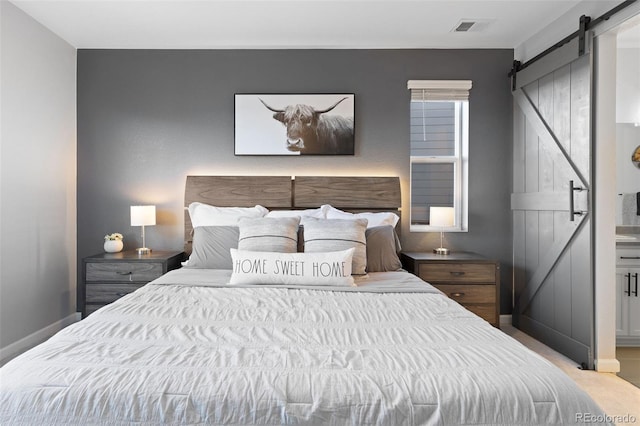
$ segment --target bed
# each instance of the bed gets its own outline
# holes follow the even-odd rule
[[[364,274],[351,275],[357,268],[351,248],[341,255],[349,274],[310,282],[289,270],[291,281],[264,284],[238,270],[239,258],[260,253],[233,248],[230,268],[185,267],[171,272],[94,313],[6,364],[0,371],[0,424],[105,424],[114,425],[201,424],[424,425],[501,424],[506,425],[579,424],[584,417],[609,424],[601,409],[559,369],[416,277],[402,270],[366,270]],[[188,177],[185,204],[206,203],[249,209],[259,203],[283,218],[296,208],[312,213],[324,202],[345,214],[366,215],[399,210],[399,181],[389,178]],[[194,256],[202,247],[190,214],[185,215],[185,248]],[[305,245],[315,226],[325,226],[326,219],[309,219],[303,226]],[[284,253],[282,258],[315,259],[316,253]],[[240,240],[246,223],[262,223],[248,219],[241,222]]]

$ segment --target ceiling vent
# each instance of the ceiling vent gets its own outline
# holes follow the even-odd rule
[[[473,21],[461,21],[458,25],[454,30],[454,32],[466,32],[470,30],[475,24],[475,22]]]
[[[493,20],[489,19],[461,19],[451,31],[460,33],[471,32],[475,33],[482,32],[486,29]]]

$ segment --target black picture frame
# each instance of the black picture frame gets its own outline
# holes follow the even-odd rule
[[[234,152],[236,156],[263,156],[338,155],[354,155],[355,147],[355,94],[256,94],[236,93],[234,101]]]

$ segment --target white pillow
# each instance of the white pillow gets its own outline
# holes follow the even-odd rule
[[[329,205],[324,205],[321,207],[326,209],[326,219],[353,219],[360,218],[367,219],[368,223],[367,228],[371,228],[379,226],[390,225],[394,228],[399,220],[399,216],[391,212],[379,212],[375,213],[371,212],[357,213],[351,213],[340,210]]]
[[[263,217],[268,213],[268,209],[259,205],[250,208],[234,207],[218,207],[198,202],[194,202],[189,205],[188,209],[192,224],[194,228],[201,226],[237,226],[240,218],[245,217],[258,218]]]
[[[232,272],[230,284],[284,284],[334,286],[354,286],[354,280],[350,273],[354,248],[337,252],[313,253],[289,253],[259,252],[230,249],[232,261]]]
[[[267,213],[266,217],[312,217],[322,219],[326,219],[326,214],[325,210],[327,205],[314,209],[298,210],[272,210]]]

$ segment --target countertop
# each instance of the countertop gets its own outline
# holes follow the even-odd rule
[[[626,226],[616,225],[616,247],[640,247],[640,226]]]

